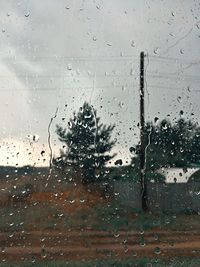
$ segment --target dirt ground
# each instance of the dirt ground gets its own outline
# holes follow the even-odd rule
[[[63,211],[68,213],[69,214],[77,213],[80,210],[87,210],[93,206],[97,204],[106,203],[106,199],[99,193],[97,191],[93,192],[90,192],[93,190],[88,189],[81,185],[77,185],[71,190],[56,193],[50,192],[33,193],[27,198],[27,202],[30,204],[39,203],[51,203],[55,205],[60,207]]]
[[[6,261],[39,260],[81,260],[104,259],[111,258],[116,259],[148,257],[149,258],[164,258],[183,257],[200,258],[200,232],[156,231],[157,232],[149,231],[142,233],[131,231],[120,231],[116,233],[113,233],[105,231],[86,230],[75,230],[63,232],[55,231],[46,231],[3,233],[0,234],[0,248],[1,246],[0,257],[1,260],[6,259]]]
[[[34,229],[26,228],[12,230],[0,231],[0,261],[13,261],[17,262],[24,261],[35,262],[33,261],[65,260],[72,261],[100,259],[114,259],[137,258],[158,258],[169,259],[175,257],[200,258],[200,232],[199,228],[193,229],[182,230],[180,222],[180,229],[178,224],[175,230],[168,230],[159,228],[159,227],[143,231],[137,230],[97,230],[85,227],[76,228],[70,227],[63,227],[55,229],[46,229],[40,230],[40,225]],[[97,205],[105,205],[108,200],[95,192],[91,193],[83,187],[77,187],[76,190],[54,194],[50,192],[38,193],[34,193],[28,197],[25,204],[31,206],[39,203],[41,205],[49,203],[61,209],[63,213],[72,218],[73,214],[82,211],[87,211]],[[43,219],[41,210],[41,221]],[[19,210],[19,205],[16,206]]]

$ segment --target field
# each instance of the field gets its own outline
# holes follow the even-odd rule
[[[2,196],[0,200],[0,249],[0,266],[125,266],[200,266],[200,214],[181,214],[173,215],[161,213],[154,214],[141,212],[122,205],[110,194],[104,194],[96,187],[87,187],[77,183],[63,184],[59,181],[52,186],[45,186],[42,181],[34,180],[34,190],[30,191],[26,190],[31,183],[31,177],[11,180],[8,184],[5,180],[1,182]]]

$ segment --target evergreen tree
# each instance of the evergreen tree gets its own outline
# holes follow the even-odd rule
[[[73,114],[73,118],[70,119],[68,123],[68,129],[58,125],[56,131],[59,137],[59,140],[65,144],[66,148],[60,151],[60,158],[63,164],[64,165],[70,163],[80,167],[83,171],[83,182],[87,183],[91,183],[99,180],[102,176],[105,164],[115,156],[115,154],[111,155],[109,153],[114,145],[116,141],[111,140],[111,135],[115,125],[111,125],[107,126],[101,123],[96,111],[91,105],[85,102],[78,112]]]
[[[146,163],[147,171],[157,169],[163,167],[185,167],[190,166],[193,164],[200,164],[200,127],[196,124],[189,120],[181,118],[173,124],[168,120],[164,119],[159,124],[155,125],[151,122],[148,122],[145,127],[145,142],[147,147],[146,152]],[[138,144],[135,149],[137,157],[140,152],[140,145]],[[132,163],[137,162],[137,159],[135,158]]]

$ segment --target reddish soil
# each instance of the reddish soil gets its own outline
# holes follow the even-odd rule
[[[117,233],[113,233],[104,231],[84,230],[73,230],[64,232],[54,231],[44,231],[26,232],[22,233],[18,232],[12,233],[0,233],[0,245],[2,249],[0,253],[0,259],[4,259],[13,261],[30,260],[33,258],[37,260],[84,260],[110,258],[139,258],[145,256],[151,258],[169,258],[182,256],[187,257],[200,257],[200,232],[178,232],[156,231],[156,233],[151,231],[146,232],[143,234],[132,231],[120,231]],[[141,243],[141,240],[144,240],[145,244]]]
[[[42,203],[52,203],[56,205],[56,206],[60,206],[63,210],[69,214],[76,213],[80,210],[83,210],[88,209],[92,207],[97,204],[101,204],[106,203],[105,199],[101,194],[96,191],[92,192],[89,192],[84,186],[78,185],[80,186],[75,187],[70,191],[68,191],[57,193],[48,192],[36,193],[31,194],[27,199],[27,201],[30,205],[37,202]],[[67,204],[74,204],[72,205],[65,205]]]
[[[141,258],[145,257],[154,258],[170,258],[182,256],[187,257],[196,257],[200,258],[200,231],[162,231],[158,229],[153,231],[148,231],[141,233],[138,231],[120,231],[115,233],[108,231],[100,231],[88,229],[78,229],[74,230],[65,228],[61,230],[25,231],[4,232],[0,233],[0,260],[13,261],[32,261],[37,260],[41,261],[58,260],[83,260],[118,258]],[[31,205],[35,203],[52,203],[61,207],[68,215],[72,215],[73,213],[83,209],[88,209],[97,204],[106,204],[106,199],[96,192],[88,192],[84,187],[80,186],[71,191],[55,194],[51,192],[34,193],[25,200]],[[73,205],[65,205],[69,202],[73,203]]]

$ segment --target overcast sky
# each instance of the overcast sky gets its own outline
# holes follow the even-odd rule
[[[186,118],[191,118],[191,113],[194,113],[193,118],[199,121],[200,79],[199,75],[200,67],[200,2],[184,0],[156,0],[152,1],[124,0],[73,0],[69,1],[41,0],[18,1],[0,0],[0,59],[1,129],[0,134],[1,142],[0,164],[19,165],[36,163],[40,166],[44,159],[48,159],[49,152],[47,144],[48,135],[47,130],[49,122],[58,106],[58,114],[51,126],[54,154],[61,147],[55,134],[55,125],[62,122],[62,117],[67,119],[86,101],[94,105],[104,123],[116,123],[116,128],[112,136],[118,140],[115,150],[124,162],[130,158],[129,147],[138,141],[138,132],[137,125],[139,117],[139,53],[145,50],[146,91],[146,119],[152,119],[156,116],[164,119],[169,113],[172,120],[179,117],[179,111],[183,110]],[[32,142],[28,136],[37,135],[37,142]],[[43,149],[47,153],[42,157],[40,153]]]

